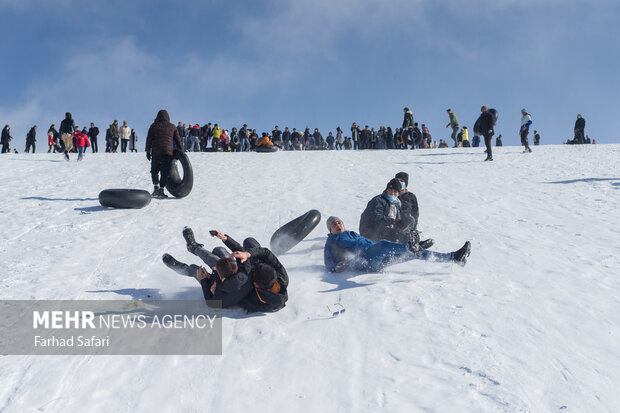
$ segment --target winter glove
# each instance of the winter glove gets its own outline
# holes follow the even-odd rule
[[[344,261],[342,261],[338,263],[337,264],[334,271],[338,273],[343,272],[346,267],[347,263]]]
[[[146,152],[146,157],[148,161],[151,161],[151,154],[150,152]]]

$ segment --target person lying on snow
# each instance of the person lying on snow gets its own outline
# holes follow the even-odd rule
[[[289,280],[287,272],[274,254],[268,248],[262,248],[254,238],[245,238],[243,246],[229,236],[222,233],[218,230],[210,231],[211,236],[219,238],[234,253],[230,254],[224,247],[215,247],[211,253],[205,249],[203,245],[196,242],[191,228],[185,227],[183,231],[183,236],[186,241],[186,246],[189,252],[200,257],[212,272],[204,267],[192,264],[188,265],[178,261],[168,253],[164,254],[162,258],[166,265],[180,274],[196,278],[200,282],[207,305],[214,300],[221,300],[223,308],[239,305],[249,312],[274,312],[283,308],[288,298],[287,289]]]
[[[379,272],[392,265],[416,259],[420,259],[441,262],[455,262],[463,267],[471,250],[471,245],[468,240],[459,250],[449,253],[440,253],[423,249],[419,242],[419,234],[415,231],[410,231],[410,238],[407,242],[397,243],[385,240],[376,243],[352,231],[346,231],[343,221],[337,217],[331,216],[327,221],[327,226],[329,233],[324,249],[324,264],[329,272],[340,272],[347,270],[374,272]]]

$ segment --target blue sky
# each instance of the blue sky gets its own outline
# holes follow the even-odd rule
[[[143,139],[159,108],[168,108],[174,123],[218,123],[228,128],[246,123],[260,131],[270,131],[274,125],[319,128],[325,135],[340,125],[346,132],[353,121],[372,126],[401,126],[403,106],[412,108],[416,122],[427,124],[435,140],[449,138],[446,109],[452,108],[462,125],[472,127],[482,104],[499,109],[500,116],[496,130],[504,136],[504,144],[519,145],[520,109],[525,107],[533,116],[533,128],[540,131],[543,143],[560,143],[571,137],[577,112],[586,118],[586,133],[598,143],[620,142],[620,135],[615,120],[620,110],[620,28],[620,2],[611,0],[495,0],[434,0],[198,1],[0,0],[0,49],[3,58],[0,67],[0,124],[10,124],[20,152],[29,127],[39,125],[39,145],[45,145],[44,135],[51,123],[58,124],[68,110],[80,126],[93,121],[104,130],[114,119],[127,120]]]

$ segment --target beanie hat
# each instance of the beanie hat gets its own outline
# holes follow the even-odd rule
[[[330,216],[327,220],[326,222],[328,231],[332,232],[331,231],[331,225],[334,221],[339,220],[341,219],[335,216]]]
[[[397,179],[400,179],[404,181],[405,184],[408,188],[408,183],[409,175],[405,172],[400,172],[395,175],[396,180]]]
[[[386,187],[386,191],[388,189],[392,189],[397,191],[400,192],[402,188],[401,182],[397,180],[399,179],[393,178],[388,183]]]

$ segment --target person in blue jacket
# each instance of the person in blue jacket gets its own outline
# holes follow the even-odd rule
[[[522,144],[525,148],[524,152],[533,152],[529,146],[528,137],[530,127],[532,123],[532,119],[530,114],[526,110],[522,108],[521,113],[522,114],[520,131],[519,132]]]
[[[327,226],[329,233],[324,249],[324,264],[329,272],[341,272],[345,270],[379,272],[391,265],[416,259],[430,260],[440,262],[455,262],[463,267],[471,250],[471,245],[468,240],[459,250],[449,253],[440,253],[422,249],[419,243],[419,237],[416,231],[411,231],[411,237],[407,242],[397,243],[384,240],[376,243],[352,231],[346,231],[343,221],[339,218],[332,216],[327,220]]]

